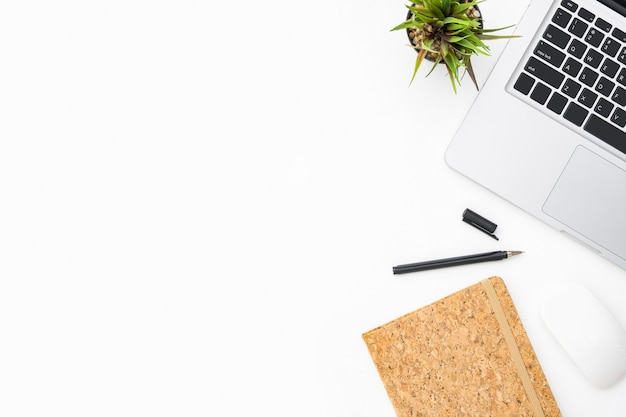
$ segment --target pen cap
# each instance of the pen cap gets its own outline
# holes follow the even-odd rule
[[[468,208],[463,212],[463,221],[472,225],[480,229],[489,233],[493,233],[497,228],[497,224],[494,223],[473,211]]]

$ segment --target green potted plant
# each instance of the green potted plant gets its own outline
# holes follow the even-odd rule
[[[494,29],[484,29],[482,17],[476,0],[409,0],[407,19],[391,30],[406,30],[412,46],[418,52],[411,80],[412,82],[424,59],[431,60],[434,64],[428,75],[442,62],[446,67],[454,92],[457,93],[457,85],[460,85],[460,71],[465,69],[478,91],[478,85],[471,62],[471,57],[478,54],[489,55],[489,47],[482,41],[517,37],[510,35],[493,35],[494,32],[512,27],[510,26]]]

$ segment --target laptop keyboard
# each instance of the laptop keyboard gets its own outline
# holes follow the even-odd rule
[[[514,85],[514,89],[538,103],[560,117],[562,123],[577,126],[611,146],[626,154],[626,63],[626,28],[620,29],[570,0],[563,0],[553,15],[549,24],[534,46],[533,53],[528,59]]]

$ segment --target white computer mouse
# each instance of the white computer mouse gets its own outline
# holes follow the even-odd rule
[[[583,286],[579,284],[572,284],[560,290],[545,302],[542,308],[542,315],[544,322],[563,348],[590,382],[598,388],[608,388],[621,379],[626,373],[626,331],[598,298]]]

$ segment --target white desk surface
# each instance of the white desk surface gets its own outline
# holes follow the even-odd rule
[[[105,0],[55,1],[2,2],[0,22],[0,416],[282,416],[392,417],[394,413],[361,337],[361,333],[487,277],[497,275],[504,277],[563,413],[566,417],[624,417],[626,412],[626,378],[609,390],[597,390],[588,384],[552,338],[540,319],[540,307],[548,295],[562,283],[581,282],[597,294],[626,327],[626,272],[449,169],[442,160],[447,145],[476,94],[468,78],[456,97],[442,69],[425,79],[423,71],[408,88],[414,56],[402,32],[388,32],[405,16],[404,1],[343,0],[250,2]],[[391,274],[393,264],[510,248],[527,252],[510,260],[397,276]],[[515,23],[524,11],[523,1],[490,0],[482,6],[488,27]],[[460,214],[467,206],[499,224],[497,242],[463,223]],[[480,57],[474,63],[482,83],[496,57]],[[491,43],[496,56],[501,46]]]

